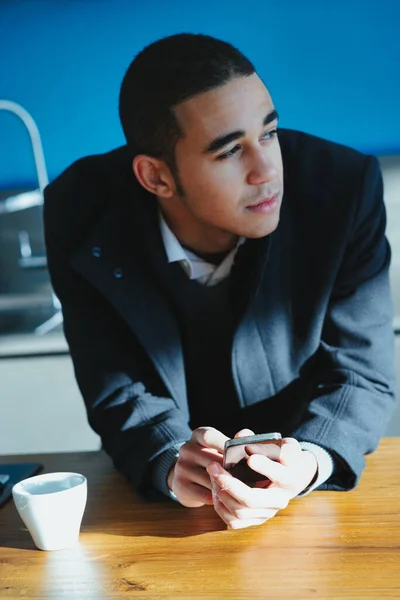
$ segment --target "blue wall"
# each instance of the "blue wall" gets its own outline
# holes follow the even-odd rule
[[[338,0],[334,2],[319,0],[290,1],[244,0],[69,0],[3,0],[0,4],[0,97],[21,103],[34,117],[41,132],[50,180],[80,155],[104,151],[124,142],[117,112],[119,85],[129,62],[143,46],[160,37],[182,31],[207,33],[234,43],[252,60],[269,88],[281,116],[281,125],[296,128],[353,146],[363,151],[384,154],[400,151],[400,2],[396,0]],[[16,118],[0,111],[0,188],[34,185],[34,168],[26,131]]]

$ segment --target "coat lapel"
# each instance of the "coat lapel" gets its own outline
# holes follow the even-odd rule
[[[160,260],[166,260],[157,220],[157,204],[149,194],[132,195],[126,191],[123,195],[116,195],[112,200],[85,241],[71,257],[71,265],[104,295],[127,323],[150,357],[171,395],[182,406],[186,406],[187,402],[183,355],[178,325],[172,307],[165,299],[154,267],[148,259],[148,249]]]

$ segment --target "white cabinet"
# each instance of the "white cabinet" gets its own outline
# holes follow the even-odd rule
[[[38,453],[93,450],[100,448],[100,439],[91,429],[87,421],[85,407],[75,380],[70,355],[55,355],[50,356],[31,356],[27,358],[0,358],[0,454]]]

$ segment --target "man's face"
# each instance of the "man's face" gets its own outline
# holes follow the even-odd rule
[[[276,135],[277,117],[270,95],[258,76],[254,74],[247,77],[239,77],[216,89],[198,95],[176,106],[174,110],[184,133],[183,137],[176,144],[175,153],[180,182],[184,193],[168,200],[162,207],[172,227],[177,224],[178,231],[193,232],[189,236],[206,240],[210,252],[234,244],[238,236],[257,238],[267,235],[277,227],[283,191],[283,170],[280,146]],[[190,246],[190,240],[185,239],[186,243]]]

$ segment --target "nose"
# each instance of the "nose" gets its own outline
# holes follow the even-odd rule
[[[279,172],[277,167],[270,154],[265,149],[259,148],[253,152],[249,161],[249,168],[247,178],[247,182],[252,185],[258,185],[276,180],[279,176]]]

